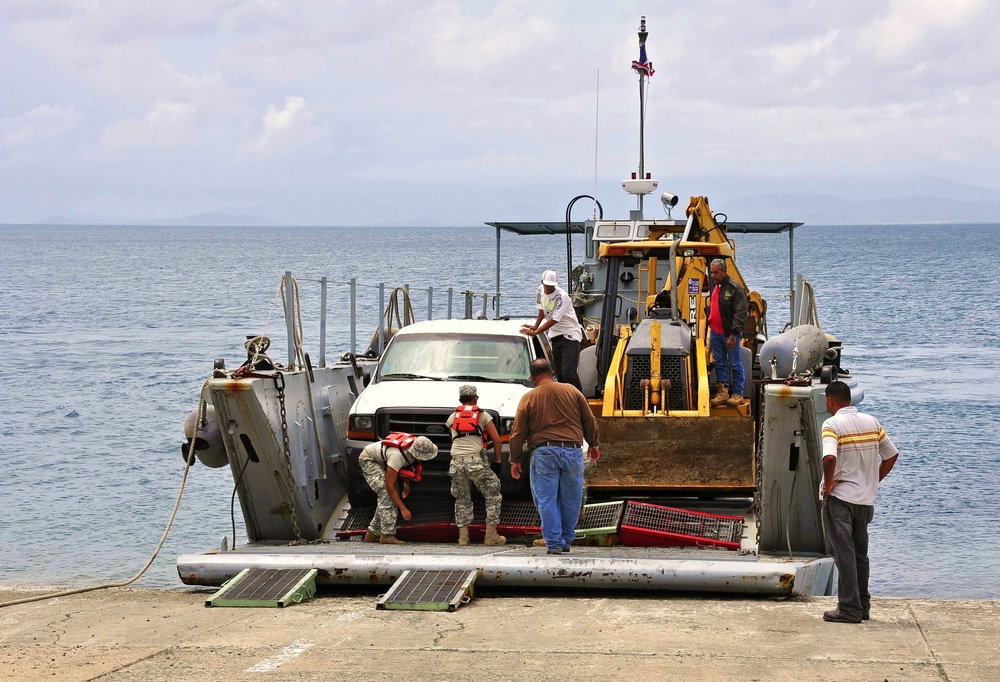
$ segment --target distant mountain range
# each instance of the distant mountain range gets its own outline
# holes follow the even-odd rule
[[[123,225],[168,226],[278,226],[283,224],[269,218],[256,215],[221,213],[202,213],[181,218],[169,219],[147,219],[139,220],[105,216],[89,215],[68,217],[64,216],[54,216],[38,222],[37,224],[62,225]]]
[[[280,200],[246,207],[226,206],[219,211],[166,219],[134,219],[103,215],[59,215],[39,222],[43,224],[186,226],[481,226],[488,221],[560,221],[568,198],[590,190],[573,182],[485,188],[477,185],[400,183],[387,201],[384,187],[363,183],[346,183],[328,188],[303,187],[292,190]],[[645,216],[652,219],[665,216],[658,197],[664,189],[682,198],[673,215],[679,217],[690,193],[709,197],[713,210],[725,213],[731,221],[799,221],[814,225],[945,223],[1000,223],[1000,190],[936,178],[901,179],[860,175],[835,178],[805,177],[673,177],[661,182],[657,192],[645,200]],[[605,180],[596,189],[607,218],[624,217],[635,200],[622,192],[620,182]],[[591,216],[592,204],[583,201],[572,216],[578,220]]]
[[[748,197],[728,202],[726,212],[743,220],[792,220],[821,225],[866,224],[965,223],[1000,223],[1000,201],[964,201],[952,198],[932,197],[887,198],[856,201],[830,195],[806,194],[772,194]]]

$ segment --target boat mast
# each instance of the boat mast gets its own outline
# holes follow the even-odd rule
[[[638,176],[640,179],[645,178],[644,167],[644,129],[645,95],[647,76],[646,70],[641,69],[637,69],[639,77],[640,123],[639,132],[639,155]],[[645,44],[648,34],[646,30],[645,20],[645,16],[642,16],[638,33],[640,52],[640,62],[645,63]],[[643,204],[644,194],[638,194],[638,211],[643,211]]]
[[[643,197],[656,189],[658,183],[645,172],[644,163],[644,135],[645,113],[645,98],[647,79],[652,76],[654,72],[652,62],[648,61],[645,48],[646,39],[648,34],[645,27],[645,16],[642,16],[638,33],[639,41],[639,59],[632,62],[631,68],[639,75],[640,119],[639,134],[639,157],[638,172],[631,172],[631,178],[623,181],[622,186],[626,192],[637,195],[637,209],[633,218],[642,218],[643,210]]]

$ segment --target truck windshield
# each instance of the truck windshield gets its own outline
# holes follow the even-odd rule
[[[471,376],[481,380],[504,382],[522,382],[530,380],[529,365],[531,360],[526,340],[522,338],[504,336],[412,334],[397,336],[388,347],[378,372],[377,380],[412,380],[416,378],[439,380],[469,380]]]

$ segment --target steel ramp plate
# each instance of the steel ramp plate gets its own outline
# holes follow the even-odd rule
[[[575,530],[577,539],[601,535],[617,534],[625,505],[625,501],[614,501],[612,502],[595,503],[585,505],[583,518],[579,522]]]
[[[455,611],[460,605],[470,602],[474,595],[474,584],[479,574],[479,570],[405,570],[386,593],[378,598],[376,609],[421,610],[440,610]]]
[[[315,579],[318,573],[318,569],[274,569],[248,568],[241,571],[204,603],[206,607],[220,606],[237,607],[283,607],[290,603],[298,603],[313,596],[316,591]]]

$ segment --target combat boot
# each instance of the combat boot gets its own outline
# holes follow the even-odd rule
[[[469,530],[467,526],[461,527],[460,525],[459,530],[459,537],[458,544],[461,546],[467,546],[470,544],[469,535]]]
[[[728,406],[738,406],[742,404],[744,400],[743,396],[739,394],[731,395],[725,403]]]
[[[395,535],[388,536],[382,536],[379,541],[382,544],[405,544],[405,542],[397,539]]]
[[[492,525],[488,524],[486,527],[486,532],[484,542],[484,544],[493,546],[504,545],[506,542],[506,537],[497,534],[496,525]]]
[[[364,538],[364,542],[369,543],[378,543],[381,537],[369,531],[366,531]]]
[[[712,406],[720,406],[726,403],[730,396],[728,386],[722,383],[718,383],[716,396],[709,401]]]

